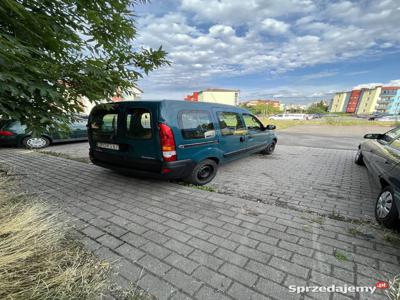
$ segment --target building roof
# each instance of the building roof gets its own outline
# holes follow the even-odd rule
[[[400,89],[400,86],[383,86],[382,89],[387,90],[395,90]]]
[[[239,92],[240,90],[231,89],[215,88],[208,88],[204,90],[199,92],[200,93],[207,91],[214,92]]]

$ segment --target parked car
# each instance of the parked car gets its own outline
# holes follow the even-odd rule
[[[384,134],[368,134],[363,137],[369,140],[361,143],[355,158],[355,162],[360,165],[366,165],[370,173],[382,189],[377,199],[375,207],[375,216],[378,222],[383,224],[389,228],[394,226],[398,222],[400,214],[400,126]]]
[[[196,185],[205,185],[215,177],[219,165],[257,152],[265,154],[273,154],[278,139],[274,133],[275,125],[265,126],[253,115],[247,110],[232,106],[213,103],[198,103],[179,101],[134,101],[96,105],[90,114],[88,130],[90,147],[90,158],[94,164],[108,168],[139,175],[171,179],[181,179]]]
[[[279,115],[275,115],[269,118],[271,120],[306,120],[307,118],[306,114],[277,114]]]
[[[46,147],[53,143],[72,141],[83,141],[88,139],[87,134],[87,127],[86,129],[87,120],[83,119],[78,119],[78,120],[69,125],[69,132],[62,132],[58,131],[46,132],[40,137],[35,137],[31,136],[31,133],[26,131],[26,126],[21,124],[19,121],[5,120],[0,120],[0,146],[14,146],[35,149],[45,148]]]
[[[388,116],[384,116],[375,118],[375,121],[388,122],[396,122],[396,121],[400,122],[400,115],[386,115]]]

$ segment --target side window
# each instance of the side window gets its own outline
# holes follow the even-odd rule
[[[243,134],[243,131],[245,131],[245,127],[239,114],[231,112],[217,112],[219,124],[221,130],[221,134],[224,136],[231,135],[236,135]]]
[[[182,135],[185,139],[195,139],[215,137],[215,132],[214,125],[211,119],[210,113],[206,111],[194,110],[189,111],[181,111],[179,114],[179,124],[181,129]]]
[[[151,139],[152,135],[151,115],[149,110],[142,108],[132,108],[127,111],[126,124],[126,133],[127,137],[142,139]]]
[[[252,130],[260,130],[264,127],[263,126],[259,120],[253,116],[248,114],[243,114],[243,116],[244,122],[247,128],[247,129]]]
[[[75,130],[86,130],[86,126],[87,122],[86,120],[79,120],[71,124],[71,128]]]

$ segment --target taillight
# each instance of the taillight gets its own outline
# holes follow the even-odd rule
[[[0,131],[0,136],[12,136],[15,134],[9,131]]]
[[[163,159],[164,161],[168,162],[177,160],[176,149],[175,141],[174,140],[174,136],[171,128],[165,124],[161,123],[159,125],[160,131],[160,135],[161,147]]]

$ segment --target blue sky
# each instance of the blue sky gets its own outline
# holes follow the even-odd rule
[[[400,0],[369,1],[285,0],[274,1],[254,0],[250,1],[236,0],[153,0],[149,4],[134,6],[137,17],[138,36],[135,45],[154,48],[162,45],[167,52],[172,65],[161,69],[140,80],[138,84],[144,91],[143,99],[182,99],[185,95],[194,91],[212,87],[241,89],[241,100],[261,98],[277,98],[286,103],[305,103],[319,99],[329,99],[335,91],[348,90],[360,85],[367,86],[378,84],[400,84],[400,35],[398,31],[400,27]]]

